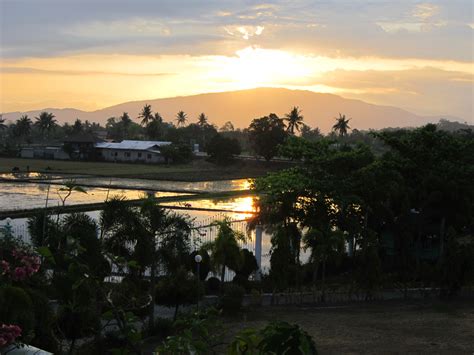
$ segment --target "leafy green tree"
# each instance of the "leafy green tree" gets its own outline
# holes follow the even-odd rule
[[[84,127],[81,120],[78,118],[77,118],[71,128],[70,134],[79,134],[84,132]]]
[[[157,122],[161,124],[163,121],[163,119],[161,115],[159,114],[161,113],[155,112],[154,116],[153,121]]]
[[[268,161],[274,157],[277,154],[279,145],[284,143],[287,136],[284,123],[277,115],[272,113],[268,116],[253,120],[249,127],[249,136],[253,149],[255,153],[264,157]]]
[[[338,132],[339,136],[342,137],[346,136],[348,133],[349,128],[350,130],[349,123],[350,119],[346,119],[346,116],[344,115],[339,114],[339,118],[336,118],[336,122],[333,126],[332,128],[334,132]]]
[[[160,147],[160,151],[165,160],[167,164],[171,162],[175,164],[184,163],[192,160],[193,154],[191,148],[186,144],[180,143],[176,144],[174,143],[169,145],[163,146]]]
[[[301,127],[303,124],[303,116],[301,115],[301,111],[296,105],[289,113],[285,115],[285,121],[287,121],[287,131],[294,135],[296,131],[300,131]]]
[[[146,126],[149,122],[153,120],[154,118],[152,110],[151,105],[145,104],[145,105],[139,115],[138,118],[141,119],[141,125]]]
[[[323,136],[323,135],[318,127],[311,129],[311,127],[303,123],[302,125],[301,132],[301,137],[306,139],[310,141],[313,141],[321,139]]]
[[[145,128],[145,131],[146,135],[149,139],[156,140],[161,138],[163,134],[163,126],[161,121],[153,119],[153,120],[148,123]]]
[[[241,148],[239,142],[235,139],[225,137],[219,134],[217,134],[209,141],[206,147],[206,150],[210,158],[209,160],[218,164],[223,165],[231,163],[234,159],[235,156],[241,154]]]
[[[230,121],[226,121],[223,126],[219,129],[222,132],[231,132],[235,130],[235,128],[232,122]]]

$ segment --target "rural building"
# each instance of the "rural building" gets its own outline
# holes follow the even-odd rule
[[[21,148],[20,155],[23,158],[52,159],[57,160],[66,160],[70,159],[69,155],[61,147],[57,146],[31,146],[29,147],[25,147]]]
[[[96,135],[88,133],[81,133],[68,136],[65,140],[64,138],[63,150],[69,155],[70,159],[79,160],[96,160],[98,156],[95,146],[98,142],[99,143],[104,141],[96,136]]]
[[[94,144],[99,158],[108,161],[134,162],[155,163],[165,162],[165,160],[160,150],[160,147],[170,145],[172,142],[158,141],[146,141],[124,140],[118,143],[101,142]]]

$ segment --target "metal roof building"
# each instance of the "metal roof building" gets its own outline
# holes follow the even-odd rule
[[[96,149],[100,152],[100,156],[105,160],[110,161],[139,162],[157,163],[165,161],[160,151],[160,147],[170,145],[172,142],[158,141],[148,141],[128,140],[124,140],[120,142],[99,142],[94,145]]]

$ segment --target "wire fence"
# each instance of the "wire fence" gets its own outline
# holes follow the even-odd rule
[[[217,238],[219,230],[216,222],[221,221],[226,217],[229,222],[233,230],[242,233],[245,237],[243,241],[239,239],[238,244],[243,249],[247,249],[255,255],[256,247],[255,243],[256,239],[254,230],[249,230],[248,225],[249,219],[230,219],[227,213],[218,213],[205,218],[197,222],[193,221],[193,226],[191,230],[191,245],[194,250],[199,250],[202,245],[212,242]],[[11,231],[14,236],[25,243],[32,244],[27,221],[15,221],[11,225]],[[262,272],[268,271],[269,257],[269,250],[264,245],[261,256]],[[226,268],[225,281],[231,281],[236,274],[232,271]],[[129,244],[128,247],[133,248],[134,244]],[[113,272],[118,271],[113,268]],[[209,276],[218,276],[212,274]],[[97,232],[100,234],[100,230]]]

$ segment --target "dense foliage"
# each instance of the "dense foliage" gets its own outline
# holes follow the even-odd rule
[[[270,276],[274,275],[274,286],[281,289],[296,284],[300,278],[295,276],[301,272],[299,253],[301,245],[309,250],[313,284],[318,284],[324,299],[327,268],[330,263],[332,274],[337,270],[350,274],[369,299],[389,277],[406,288],[410,284],[421,283],[439,287],[441,295],[454,296],[466,282],[472,282],[474,265],[472,261],[474,243],[472,236],[474,197],[474,136],[471,131],[447,132],[438,130],[435,125],[428,125],[419,129],[377,133],[375,137],[387,146],[385,154],[377,156],[365,145],[327,138],[310,141],[293,136],[280,150],[281,154],[299,162],[294,168],[256,180],[254,188],[259,197],[260,222],[273,232]],[[343,262],[346,270],[340,270],[336,265]],[[341,116],[337,123],[346,122],[346,118]]]

